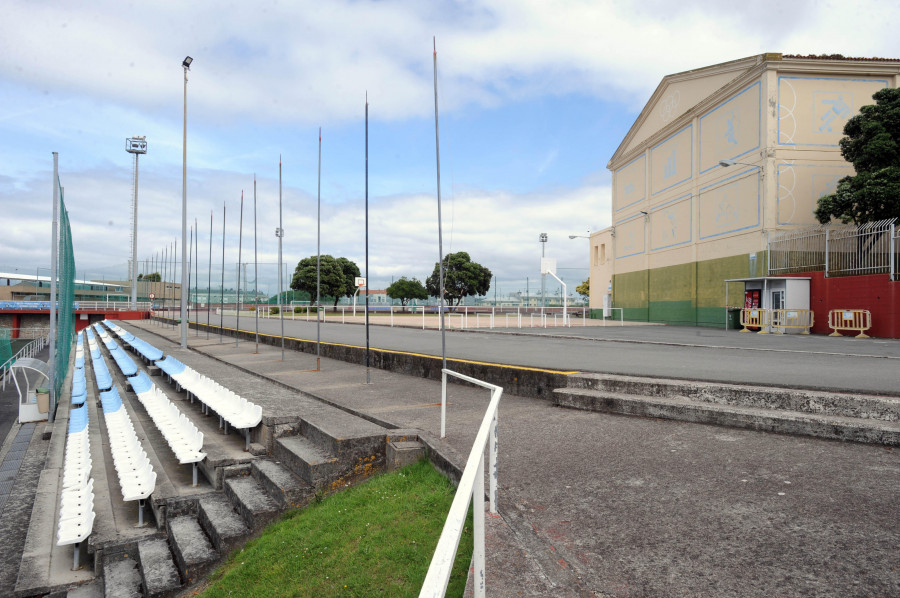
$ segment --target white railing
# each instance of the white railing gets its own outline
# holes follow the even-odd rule
[[[463,472],[419,596],[424,597],[444,597],[467,516],[469,505],[473,503],[473,558],[474,594],[476,598],[485,597],[485,546],[484,493],[484,450],[489,446],[490,513],[497,514],[498,474],[497,462],[498,444],[498,410],[503,388],[443,368],[442,376],[441,437],[445,437],[446,399],[447,377],[452,376],[491,390],[491,398]]]
[[[11,370],[12,365],[19,359],[24,358],[32,358],[46,346],[49,338],[47,333],[36,338],[19,350],[16,354],[5,361],[0,367],[0,376],[2,376],[2,389],[5,390],[6,382]]]
[[[76,310],[99,310],[132,311],[131,301],[78,301],[76,304]],[[150,311],[152,304],[151,302],[137,302],[136,307],[137,311]]]

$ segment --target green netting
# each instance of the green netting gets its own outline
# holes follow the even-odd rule
[[[12,365],[7,363],[13,355],[10,337],[10,330],[3,328],[5,329],[0,329],[0,367],[4,368],[3,373]]]
[[[60,210],[57,285],[57,303],[58,307],[56,333],[56,373],[54,383],[55,395],[58,404],[63,382],[68,374],[70,352],[74,343],[75,333],[75,317],[73,311],[74,294],[75,266],[70,225],[68,215],[63,198],[62,187],[60,187]]]

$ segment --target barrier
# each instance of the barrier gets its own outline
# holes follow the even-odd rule
[[[833,329],[833,333],[828,336],[844,336],[837,331],[837,329],[860,331],[856,338],[870,338],[863,332],[871,327],[871,313],[867,310],[845,310],[838,309],[829,311],[829,327]]]
[[[814,311],[807,309],[779,309],[775,310],[771,310],[771,324],[776,334],[784,334],[784,328],[802,329],[800,334],[808,335],[814,323]]]
[[[768,334],[767,330],[770,320],[770,310],[755,308],[746,308],[741,310],[740,323],[743,328],[740,332],[752,332],[748,327],[759,327],[758,334]]]

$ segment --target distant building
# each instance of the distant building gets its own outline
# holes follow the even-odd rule
[[[611,227],[590,235],[591,307],[598,310],[605,305],[623,309],[625,319],[696,325],[722,325],[725,302],[725,280],[766,276],[768,240],[772,232],[815,225],[813,213],[818,198],[833,191],[839,179],[854,172],[852,166],[843,160],[838,145],[845,123],[864,105],[873,103],[872,94],[881,88],[900,86],[900,59],[789,56],[768,53],[665,76],[607,165],[613,180]]]

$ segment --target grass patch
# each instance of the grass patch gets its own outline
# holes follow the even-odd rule
[[[210,585],[202,595],[206,597],[342,596],[351,597],[387,596],[418,596],[454,495],[454,486],[425,460],[398,471],[378,476],[361,485],[328,497],[304,510],[287,513],[281,521],[268,527],[261,536],[233,554],[223,566],[212,575]],[[472,552],[471,508],[447,592],[447,596],[462,596]]]

